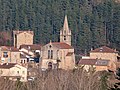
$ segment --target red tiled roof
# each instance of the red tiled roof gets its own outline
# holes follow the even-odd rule
[[[73,49],[73,47],[63,42],[52,42],[52,45],[61,49]]]
[[[33,35],[34,34],[33,31],[27,30],[29,31],[21,31],[17,30],[12,32],[15,34],[19,34],[25,32],[26,32]]]
[[[23,55],[31,56],[29,53],[22,51]]]
[[[71,56],[73,53],[74,52],[68,52],[66,56]]]
[[[38,44],[34,44],[32,45],[21,45],[20,48],[24,48],[32,50],[40,50],[42,46],[43,45]]]
[[[16,48],[12,46],[1,46],[1,50],[6,51],[19,52],[19,49]]]
[[[86,65],[95,65],[95,64],[97,61],[97,59],[81,59],[79,62],[79,64]]]
[[[16,64],[17,63],[3,63],[5,64],[0,64],[0,68],[7,69],[14,67]]]
[[[1,46],[0,48],[2,49],[0,50],[7,51],[9,50],[7,46]]]
[[[108,53],[114,53],[118,52],[106,46],[102,46],[102,47],[97,48],[89,52],[95,52]]]

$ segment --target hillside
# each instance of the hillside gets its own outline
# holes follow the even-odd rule
[[[76,53],[79,53],[87,51],[92,47],[96,48],[102,45],[107,45],[111,47],[118,48],[116,49],[120,50],[119,46],[120,44],[120,3],[118,3],[113,0],[0,0],[0,31],[10,31],[18,29],[21,30],[29,30],[29,29],[34,31],[35,35],[34,43],[40,43],[45,44],[49,42],[50,40],[55,41],[59,41],[59,32],[62,27],[65,14],[67,14],[69,23],[69,26],[72,31],[72,44],[75,48]],[[0,39],[1,43],[0,44],[3,45],[2,43],[5,39]],[[4,38],[1,35],[0,38]],[[5,44],[9,44],[11,43],[7,43]]]

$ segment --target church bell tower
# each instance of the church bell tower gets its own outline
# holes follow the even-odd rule
[[[71,30],[69,28],[68,24],[67,15],[66,15],[64,20],[64,24],[62,30],[60,32],[60,42],[62,42],[66,43],[71,46]]]

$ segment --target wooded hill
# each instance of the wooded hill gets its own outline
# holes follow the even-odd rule
[[[35,43],[40,43],[45,44],[49,42],[50,40],[55,41],[59,41],[59,34],[60,30],[62,27],[64,19],[64,16],[67,15],[68,17],[69,26],[72,31],[72,44],[75,48],[76,53],[80,53],[82,52],[89,51],[91,47],[95,47],[94,48],[98,47],[102,45],[107,45],[116,48],[120,50],[119,46],[120,44],[120,3],[113,2],[115,1],[113,0],[0,0],[0,31],[12,31],[17,29],[22,30],[33,30],[35,34],[34,44]],[[4,42],[4,37],[0,36],[0,37]],[[8,41],[10,42],[6,44],[11,44],[12,42]]]

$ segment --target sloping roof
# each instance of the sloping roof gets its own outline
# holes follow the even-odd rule
[[[5,64],[0,64],[0,68],[7,69],[14,67],[16,64],[17,63],[3,63]]]
[[[90,65],[103,66],[108,66],[109,62],[109,60],[105,60],[97,59],[81,59],[79,62],[79,64],[84,65]]]
[[[21,45],[20,48],[24,48],[32,50],[40,50],[42,46],[43,45],[38,44],[34,44],[32,45]]]
[[[84,65],[95,65],[95,64],[97,61],[97,59],[81,59],[79,62],[79,64]]]
[[[73,53],[74,52],[68,52],[66,56],[71,56]]]
[[[108,53],[114,53],[118,52],[106,46],[102,46],[102,47],[97,48],[89,52],[95,52]]]
[[[16,48],[12,46],[1,46],[1,50],[4,51],[10,51],[15,52],[19,52],[19,49]]]
[[[33,31],[27,30],[29,31],[21,31],[17,30],[12,32],[15,34],[19,34],[25,32],[33,35],[34,34]]]
[[[63,42],[52,42],[51,44],[56,47],[62,49],[73,49],[73,47]]]
[[[107,66],[109,64],[109,60],[97,60],[96,66]]]
[[[8,46],[1,46],[1,48],[0,46],[1,50],[6,51],[10,50],[6,47]]]
[[[21,54],[29,56],[31,56],[29,53],[22,51]]]

